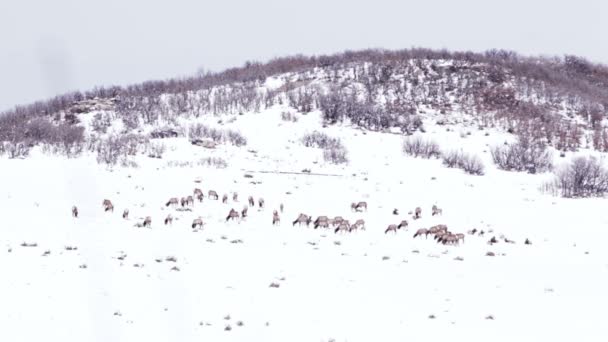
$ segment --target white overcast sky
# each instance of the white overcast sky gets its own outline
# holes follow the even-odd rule
[[[279,0],[0,0],[0,110],[74,90],[86,90],[98,85],[123,85],[153,79],[160,79],[194,74],[199,68],[216,71],[229,67],[242,65],[246,60],[261,60],[298,53],[315,54],[339,52],[348,49],[377,48],[399,49],[413,47],[422,47],[480,51],[495,48],[514,50],[527,55],[552,55],[577,54],[595,62],[608,63],[608,0],[407,0],[397,1],[379,0],[359,1],[303,0],[297,1]]]

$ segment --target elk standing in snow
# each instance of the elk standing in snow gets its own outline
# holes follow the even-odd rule
[[[396,227],[399,229],[403,228],[407,228],[408,226],[408,221],[406,220],[402,220],[398,226]]]
[[[280,224],[280,218],[278,213],[275,209],[273,212],[273,216],[272,223],[273,225],[277,225]]]
[[[208,197],[209,199],[218,200],[219,197],[216,191],[212,190],[209,190],[208,193]]]
[[[226,218],[226,222],[230,220],[230,219],[235,220],[239,218],[239,214],[235,209],[231,209],[227,217]]]
[[[414,219],[418,219],[421,218],[421,211],[422,211],[420,207],[415,208]]]
[[[432,216],[438,215],[442,215],[442,209],[439,208],[435,205],[433,205],[432,208]]]
[[[248,206],[244,206],[244,207],[241,212],[241,214],[242,218],[243,218],[247,217],[248,211]]]
[[[164,223],[166,225],[171,224],[171,226],[173,222],[173,218],[171,214],[167,214],[169,215],[165,218]]]
[[[204,197],[202,190],[198,188],[195,188],[194,191],[194,196],[201,202],[203,201],[203,197]]]
[[[228,201],[228,195],[226,194],[224,194],[222,198],[222,203],[226,204]]]
[[[260,209],[262,209],[264,206],[265,202],[263,198],[259,198],[258,203]]]
[[[337,226],[345,220],[340,216],[336,216],[333,220],[333,225],[334,227]]]
[[[233,193],[232,199],[234,202],[238,202],[238,193],[234,192],[236,193]]]
[[[418,236],[425,235],[425,237],[427,236],[427,232],[428,230],[424,228],[420,228],[420,230],[419,228],[415,234],[414,234],[413,238],[416,238]]]
[[[280,206],[280,212],[283,213],[284,207],[283,203],[281,203]]]
[[[354,230],[358,229],[365,230],[365,221],[362,219],[358,219],[351,227],[351,231]]]
[[[102,204],[104,211],[111,211],[113,212],[114,207],[111,201],[105,198]]]
[[[165,204],[167,207],[172,206],[177,206],[179,204],[179,200],[175,197],[171,198],[170,198],[168,202]]]
[[[189,206],[194,206],[194,200],[193,196],[188,196],[186,199],[186,204]]]
[[[309,226],[312,220],[312,217],[310,216],[304,215],[306,214],[301,213],[296,220],[293,221],[292,226],[295,226],[296,222],[297,223],[300,225],[305,224],[308,226]]]
[[[152,220],[150,216],[147,216],[144,221],[143,223],[143,227],[147,227],[151,226],[151,224]]]
[[[391,231],[395,233],[396,235],[398,227],[396,224],[390,224],[385,231],[385,235],[386,234]]]
[[[202,228],[203,224],[203,221],[201,217],[197,217],[199,218],[194,219],[192,225],[192,229],[194,229],[198,226],[200,228]]]
[[[394,215],[398,215],[399,213],[397,208],[395,208],[392,213]]]
[[[72,217],[77,218],[78,216],[78,210],[76,206],[73,206],[72,209]]]
[[[351,210],[356,211],[362,211],[364,208],[366,212],[367,210],[367,203],[363,201],[361,202],[355,203],[351,203]]]
[[[329,225],[329,220],[327,216],[319,216],[314,222],[314,229],[317,229],[318,227],[327,228]]]
[[[122,216],[123,219],[128,219],[129,211],[128,209],[124,209]]]
[[[253,197],[251,196],[248,197],[248,202],[249,206],[253,207],[255,206],[255,202]]]
[[[351,228],[350,224],[348,220],[343,220],[339,225],[334,231],[336,233],[341,232],[339,231],[346,232],[350,232],[350,228]]]

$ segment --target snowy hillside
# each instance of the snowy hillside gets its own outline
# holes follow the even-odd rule
[[[603,341],[608,304],[608,260],[605,199],[563,199],[540,191],[551,175],[508,172],[495,168],[489,149],[515,138],[498,128],[480,128],[464,114],[447,126],[431,113],[422,117],[426,138],[436,141],[442,150],[462,150],[479,157],[486,169],[483,176],[470,175],[457,168],[445,168],[440,160],[415,158],[402,153],[402,132],[364,130],[347,122],[323,126],[320,112],[296,113],[286,103],[259,110],[230,115],[177,118],[173,127],[195,122],[240,133],[247,140],[244,146],[220,142],[212,149],[194,145],[184,136],[152,140],[165,146],[161,158],[150,158],[146,150],[129,155],[130,167],[98,165],[99,153],[85,151],[75,159],[49,154],[37,145],[25,159],[0,157],[2,225],[0,232],[0,327],[0,341],[338,341],[564,341],[568,340]],[[325,160],[322,149],[304,146],[301,138],[315,130],[341,140],[348,162],[335,164]],[[292,223],[301,212],[315,219],[322,215],[365,221],[365,229],[343,232]],[[459,244],[439,244],[432,235],[413,238],[418,229],[445,224],[451,232],[466,235]],[[191,196],[195,188],[203,189],[204,199],[186,207],[165,205],[170,198]],[[230,209],[243,210],[250,195],[257,201],[245,218],[226,222]],[[111,116],[105,134],[122,133],[122,122]],[[90,133],[94,112],[78,114],[79,123]],[[409,226],[385,234],[388,225],[407,220]],[[352,211],[351,202],[366,201],[368,210]],[[104,198],[112,201],[114,212],[102,210]],[[203,229],[192,229],[192,222],[199,217],[204,221]],[[209,189],[219,193],[219,201],[208,198]],[[433,204],[442,209],[441,215],[430,215]],[[280,225],[271,224],[275,209],[280,217]],[[574,154],[561,158],[555,153],[555,163],[563,163]],[[148,215],[151,219],[150,227],[138,227]],[[412,218],[416,207],[422,208],[421,219]],[[270,88],[282,85],[269,79],[265,84]],[[78,218],[71,217],[71,206],[77,206]],[[141,125],[142,135],[156,127]],[[256,204],[260,197],[266,201],[263,209]],[[168,215],[174,218],[172,224],[163,224]],[[122,219],[123,209],[129,209],[128,219]]]

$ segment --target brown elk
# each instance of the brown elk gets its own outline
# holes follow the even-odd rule
[[[196,198],[201,202],[203,201],[204,195],[201,189],[197,188],[194,189],[194,194],[195,198]]]
[[[234,192],[236,193],[233,193],[232,199],[234,202],[238,202],[238,193]]]
[[[296,220],[293,221],[292,226],[295,226],[296,223],[300,224],[298,225],[306,224],[307,226],[308,227],[312,221],[312,217],[310,216],[304,215],[306,214],[301,213]]]
[[[222,197],[222,203],[226,204],[228,201],[228,195],[226,194],[225,193]]]
[[[187,201],[185,197],[183,197],[180,199],[180,203],[181,207],[185,207],[187,203]]]
[[[421,218],[421,214],[422,210],[420,207],[415,208],[414,219],[418,219]]]
[[[248,197],[248,202],[249,206],[253,207],[255,206],[255,202],[253,197],[251,196]]]
[[[457,237],[457,242],[461,240],[462,240],[462,243],[464,243],[464,241],[465,235],[461,233],[456,233],[458,234],[455,234],[456,239]]]
[[[532,244],[530,240],[529,240],[527,237],[524,243],[524,244],[529,245],[531,245]]]
[[[218,200],[219,197],[216,191],[212,190],[209,190],[208,193],[208,197],[209,199]]]
[[[273,212],[273,216],[272,223],[273,225],[277,225],[280,224],[280,218],[278,213],[275,209]]]
[[[340,225],[344,220],[341,216],[337,216],[333,219],[333,223],[334,227]]]
[[[262,209],[264,206],[265,202],[263,198],[259,198],[258,203],[260,209]]]
[[[344,232],[350,232],[350,230],[351,226],[348,220],[343,220],[339,225],[334,231],[334,233],[337,233],[341,231]]]
[[[243,218],[247,217],[248,211],[249,206],[248,208],[248,206],[244,206],[241,212],[241,214],[242,218]]]
[[[317,229],[318,227],[327,228],[329,227],[329,223],[328,222],[329,220],[327,216],[319,216],[314,222],[314,229]]]
[[[428,229],[426,233],[427,237],[430,234],[436,235],[441,232],[447,232],[447,226],[445,225],[437,225]]]
[[[193,206],[194,204],[194,200],[193,196],[189,196],[191,195],[187,196],[186,200],[186,204],[190,206]]]
[[[170,198],[168,202],[164,205],[168,206],[166,207],[171,206],[177,206],[179,204],[179,200],[175,197],[171,198]]]
[[[362,211],[364,208],[366,212],[367,210],[367,202],[364,201],[356,203],[351,203],[351,210],[356,211]]]
[[[129,211],[128,209],[124,209],[122,216],[123,219],[128,219]]]
[[[199,218],[194,219],[192,225],[191,224],[192,229],[195,229],[198,225],[198,228],[202,228],[203,226],[203,221],[201,217],[197,217]]]
[[[351,228],[354,227],[355,231],[357,229],[365,230],[365,221],[363,219],[359,219],[355,221],[355,222]]]
[[[399,229],[403,228],[407,228],[408,226],[408,221],[406,220],[402,220],[398,226],[396,227]]]
[[[72,217],[77,218],[78,216],[78,208],[75,206],[73,206],[72,209]]]
[[[442,215],[442,209],[441,209],[435,205],[433,205],[432,208],[432,216],[438,215]]]
[[[104,199],[103,203],[102,201],[102,206],[107,213],[107,211],[111,211],[113,212],[114,207],[111,201],[107,199]]]
[[[393,215],[398,215],[399,213],[397,208],[395,208],[392,212]]]
[[[235,220],[239,218],[239,214],[235,209],[231,209],[227,217],[226,218],[226,222],[230,220],[230,219]]]
[[[415,234],[414,234],[413,238],[416,238],[418,236],[425,235],[425,237],[427,236],[427,232],[428,230],[424,228],[420,228],[420,230],[419,228]]]
[[[494,243],[498,243],[498,239],[497,241],[496,237],[493,236],[488,242],[488,244],[493,245]]]
[[[147,227],[151,226],[151,224],[152,220],[150,216],[147,216],[144,221],[143,223],[143,227]]]
[[[385,234],[388,234],[386,233],[393,231],[391,232],[397,233],[398,226],[395,224],[390,224],[385,231]]]
[[[164,223],[166,225],[171,224],[171,226],[173,222],[173,218],[171,214],[167,214],[169,215],[165,218]]]

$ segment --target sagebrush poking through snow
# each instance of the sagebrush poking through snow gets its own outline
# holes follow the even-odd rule
[[[608,169],[605,168],[601,161],[594,157],[581,157],[574,158],[569,164],[561,166],[555,173],[555,179],[550,183],[546,185],[546,189],[567,198],[603,196],[608,192]]]
[[[324,149],[323,154],[324,160],[331,163],[336,164],[344,164],[348,163],[348,161],[347,150],[343,147],[337,148],[339,147],[336,147],[332,148]]]
[[[247,139],[239,132],[234,130],[228,129],[221,129],[210,127],[201,123],[196,123],[190,125],[188,129],[188,135],[190,140],[205,139],[210,139],[217,143],[229,143],[235,146],[243,146],[247,144]]]
[[[403,142],[403,152],[408,155],[415,157],[427,158],[427,159],[440,157],[441,153],[439,146],[436,142],[430,140],[426,140],[420,136],[416,136],[414,137],[406,137]]]
[[[197,165],[200,166],[211,166],[219,169],[223,169],[227,167],[228,167],[228,163],[223,159],[219,157],[206,157],[197,161]]]
[[[296,114],[289,111],[285,111],[281,112],[281,119],[282,121],[293,122],[297,122],[298,120],[298,118]]]
[[[484,167],[483,163],[479,157],[472,155],[467,154],[461,151],[451,151],[442,154],[442,161],[444,165],[450,168],[457,168],[461,169],[467,173],[473,175],[484,175]]]
[[[529,173],[536,173],[548,171],[553,168],[552,155],[543,143],[526,141],[525,139],[521,139],[516,143],[505,146],[498,146],[491,149],[491,154],[494,162],[499,169],[510,171],[525,171]]]
[[[314,131],[311,133],[305,134],[301,139],[303,144],[307,147],[313,147],[325,149],[339,148],[343,148],[343,144],[339,138],[334,138],[324,133],[318,131]]]

